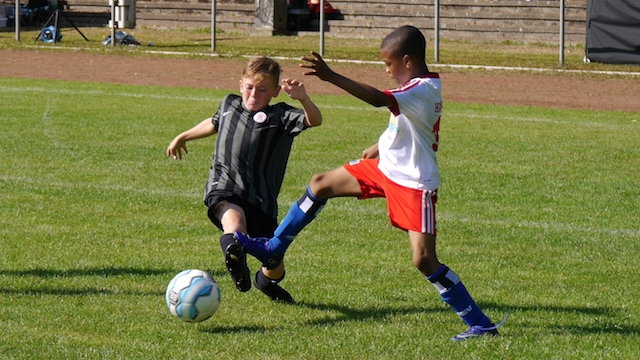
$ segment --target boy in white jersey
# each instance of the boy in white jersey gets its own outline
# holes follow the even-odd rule
[[[391,112],[389,125],[376,144],[363,151],[360,159],[333,170],[314,175],[305,193],[292,207],[271,238],[251,238],[243,234],[236,234],[246,252],[265,262],[280,266],[261,269],[270,278],[279,278],[284,272],[283,258],[285,251],[302,228],[312,221],[328,199],[336,197],[357,197],[361,199],[383,197],[387,199],[390,221],[392,225],[408,232],[413,254],[413,264],[437,289],[442,297],[470,327],[466,332],[455,336],[452,340],[460,340],[483,335],[498,335],[497,328],[475,303],[456,274],[438,260],[436,253],[436,230],[435,207],[440,179],[436,155],[442,106],[441,81],[438,74],[430,72],[425,62],[426,40],[416,27],[404,26],[390,33],[383,41],[380,52],[388,74],[398,83],[399,89],[380,91],[368,85],[354,81],[332,71],[317,53],[312,52],[313,57],[304,57],[302,67],[310,70],[304,75],[314,75],[343,89],[362,100],[376,107],[386,106]]]

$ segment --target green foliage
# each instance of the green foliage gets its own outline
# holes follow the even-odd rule
[[[215,139],[189,142],[189,154],[180,162],[165,157],[165,150],[172,137],[212,114],[225,91],[0,78],[3,103],[0,169],[0,293],[0,353],[6,359],[161,359],[463,359],[472,358],[634,359],[639,357],[640,313],[637,260],[640,255],[639,205],[640,117],[637,113],[581,111],[448,103],[441,128],[440,164],[443,178],[439,199],[439,257],[459,274],[479,304],[495,321],[514,311],[498,337],[451,344],[450,337],[466,327],[440,299],[431,285],[413,268],[406,234],[389,226],[384,200],[333,199],[296,241],[288,254],[288,276],[284,283],[298,301],[296,305],[274,304],[254,289],[247,293],[237,293],[226,272],[218,243],[220,232],[209,223],[201,198]],[[345,96],[313,97],[324,113],[325,125],[302,134],[296,141],[280,199],[281,215],[302,192],[311,175],[358,157],[386,126],[387,112]],[[220,309],[213,318],[197,325],[182,323],[170,315],[164,300],[165,287],[175,274],[190,267],[209,271],[219,282],[224,295]]]

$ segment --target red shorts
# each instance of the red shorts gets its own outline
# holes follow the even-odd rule
[[[378,168],[378,159],[361,159],[344,165],[345,169],[359,181],[362,194],[361,199],[385,197],[387,201],[388,211],[391,225],[401,229],[436,235],[436,212],[435,205],[437,201],[437,190],[421,190],[404,187],[388,179]]]

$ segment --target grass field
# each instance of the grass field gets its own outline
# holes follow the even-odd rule
[[[640,114],[447,103],[443,119],[439,157],[443,180],[439,196],[439,257],[458,273],[484,311],[496,321],[513,311],[498,337],[452,344],[449,337],[467,329],[413,266],[406,234],[388,225],[384,200],[333,199],[290,248],[286,286],[297,300],[297,305],[274,304],[257,291],[237,293],[226,272],[218,243],[220,232],[208,221],[201,199],[214,143],[213,138],[189,143],[190,154],[179,163],[163,155],[171,138],[213,113],[225,91],[0,78],[0,93],[3,101],[0,170],[0,356],[9,359],[640,359],[640,297],[638,260],[640,256]],[[300,194],[313,173],[333,168],[358,156],[385,129],[388,113],[348,97],[313,97],[324,113],[325,124],[298,137],[280,198],[281,215]],[[177,272],[191,267],[209,271],[220,283],[223,300],[217,315],[201,324],[184,324],[170,315],[163,296],[167,283]]]

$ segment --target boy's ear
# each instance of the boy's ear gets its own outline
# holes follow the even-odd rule
[[[404,64],[406,68],[410,68],[412,64],[412,59],[410,55],[406,54],[404,55],[403,56],[402,61]]]
[[[275,91],[273,95],[273,99],[274,98],[278,97],[280,92],[282,88],[281,84],[280,86],[279,84],[277,87],[276,85]]]

